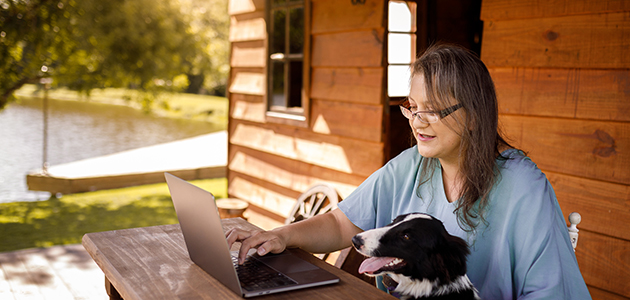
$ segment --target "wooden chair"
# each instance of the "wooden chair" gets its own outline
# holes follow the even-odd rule
[[[341,199],[337,192],[332,186],[325,184],[317,184],[308,189],[307,191],[300,195],[289,216],[285,221],[285,224],[288,224],[301,221],[317,215],[326,213],[336,208],[338,203]]]
[[[580,214],[576,212],[572,212],[571,214],[570,212],[568,219],[569,219],[570,225],[568,228],[570,238],[573,248],[574,252],[576,248],[578,240],[578,233],[579,231],[576,226],[581,222],[581,216]]]
[[[336,191],[332,186],[325,184],[318,184],[311,187],[298,198],[289,216],[285,221],[285,224],[288,224],[301,221],[317,215],[329,212],[336,208],[338,203],[342,200]],[[364,257],[351,247],[349,247],[332,253],[326,253],[317,255],[320,259],[325,260],[338,268],[343,270],[369,283],[374,284],[374,278],[358,273],[358,269]]]
[[[336,208],[341,198],[332,186],[325,184],[318,184],[311,187],[305,192],[300,195],[285,222],[287,224],[298,222],[315,216],[329,212]],[[325,260],[329,257],[330,253],[317,255],[320,259]]]

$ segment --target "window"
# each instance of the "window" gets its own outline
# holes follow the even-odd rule
[[[415,58],[416,52],[416,3],[411,1],[388,1],[388,49],[387,53],[388,57],[387,82],[387,93],[391,100],[395,100],[399,97],[406,97],[409,93],[410,66]]]
[[[267,18],[268,42],[267,105],[267,117],[298,121],[305,121],[306,93],[303,86],[305,70],[304,66],[305,34],[305,7],[304,0],[267,0]]]

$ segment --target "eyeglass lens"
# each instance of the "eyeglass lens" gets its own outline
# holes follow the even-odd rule
[[[400,107],[401,111],[406,118],[408,119],[412,119],[416,116],[421,122],[428,123],[434,123],[438,121],[439,117],[437,113],[427,112],[423,112],[419,111],[417,112],[413,112],[409,109],[401,105]]]

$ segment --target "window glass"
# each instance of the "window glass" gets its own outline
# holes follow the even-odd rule
[[[409,81],[411,73],[410,72],[410,65],[389,65],[387,74],[388,78],[388,95],[391,97],[405,97],[409,95]]]
[[[410,32],[415,31],[415,23],[412,18],[412,14],[411,10],[412,6],[409,4],[416,4],[414,3],[408,3],[404,1],[390,1],[388,9],[388,27],[390,32]]]
[[[303,53],[304,39],[304,9],[301,7],[291,9],[289,13],[290,18],[289,27],[289,53]]]
[[[272,89],[269,106],[271,107],[275,106],[284,107],[286,104],[284,90],[285,90],[284,83],[284,62],[274,62],[270,65],[272,77],[271,80]]]
[[[286,16],[286,11],[282,9],[273,11],[273,18],[272,22],[273,26],[273,35],[271,35],[271,49],[270,53],[272,54],[281,53],[285,53],[286,43],[285,45],[286,40],[285,36]]]
[[[412,34],[396,33],[389,33],[388,38],[388,63],[393,64],[411,64],[414,55],[412,52],[414,49],[413,45],[415,41]]]
[[[289,87],[289,103],[287,103],[287,107],[302,107],[302,97],[301,97],[303,70],[303,65],[302,61],[294,61],[289,64],[289,75],[290,73],[289,82],[290,82]]]

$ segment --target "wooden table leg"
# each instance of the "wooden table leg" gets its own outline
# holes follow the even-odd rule
[[[111,283],[107,277],[105,275],[105,287],[106,291],[110,298],[110,300],[122,300],[122,297]]]

